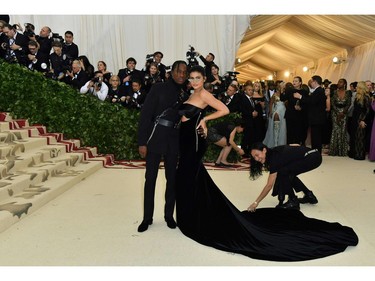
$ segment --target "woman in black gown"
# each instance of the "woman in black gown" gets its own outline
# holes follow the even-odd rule
[[[181,108],[182,120],[180,130],[180,157],[177,174],[176,201],[177,225],[184,235],[202,244],[226,251],[243,254],[252,258],[277,261],[298,261],[319,258],[345,251],[347,246],[355,246],[358,242],[358,238],[351,228],[335,223],[331,223],[306,217],[298,210],[267,208],[259,209],[255,212],[239,211],[226,197],[214,183],[202,163],[202,158],[206,149],[206,141],[203,136],[207,133],[205,121],[224,116],[228,112],[214,101],[205,99],[207,95],[203,92],[204,74],[204,69],[198,65],[189,69],[189,78],[195,91]],[[209,105],[218,111],[203,118],[204,109]],[[197,128],[202,128],[203,133],[199,136]]]

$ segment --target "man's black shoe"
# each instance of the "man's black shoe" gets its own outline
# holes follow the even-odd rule
[[[164,220],[166,221],[168,227],[172,229],[175,229],[177,225],[174,219],[173,218],[169,218]]]
[[[299,203],[303,204],[308,203],[313,204],[317,204],[318,202],[317,198],[315,196],[312,191],[310,191],[306,194],[305,194],[303,198],[300,198],[298,199]]]
[[[276,208],[287,209],[294,209],[298,210],[300,209],[299,202],[297,198],[298,197],[293,197],[295,198],[290,198],[287,202],[281,205],[280,204],[276,206]]]
[[[149,225],[151,225],[153,222],[152,218],[151,220],[143,220],[141,224],[138,227],[138,232],[143,232],[147,230]]]

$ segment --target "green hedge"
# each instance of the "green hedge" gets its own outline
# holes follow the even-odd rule
[[[30,71],[25,67],[0,61],[0,111],[9,112],[13,118],[29,119],[30,124],[44,124],[49,132],[62,132],[65,138],[80,139],[82,146],[96,146],[100,154],[113,154],[116,160],[133,160],[140,159],[138,152],[137,139],[137,131],[139,114],[139,110],[125,109],[120,106],[100,101],[95,97],[81,94],[64,83],[45,78],[41,73]],[[214,145],[210,145],[206,154],[206,161],[215,161],[220,149]],[[219,120],[233,119],[237,116],[231,114]],[[228,159],[233,161],[237,158],[233,151]],[[213,120],[211,124],[219,121]]]

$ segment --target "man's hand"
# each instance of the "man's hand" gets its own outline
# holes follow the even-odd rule
[[[141,158],[145,158],[147,154],[147,146],[139,146],[139,153],[141,157]]]

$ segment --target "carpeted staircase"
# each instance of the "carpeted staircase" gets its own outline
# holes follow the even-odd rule
[[[48,133],[46,127],[39,125],[30,126],[27,120],[13,120],[8,113],[0,113],[0,232],[1,232],[64,192],[93,173],[113,162],[112,156],[99,156],[95,147],[80,147],[80,141],[75,139],[64,139],[62,133]]]

